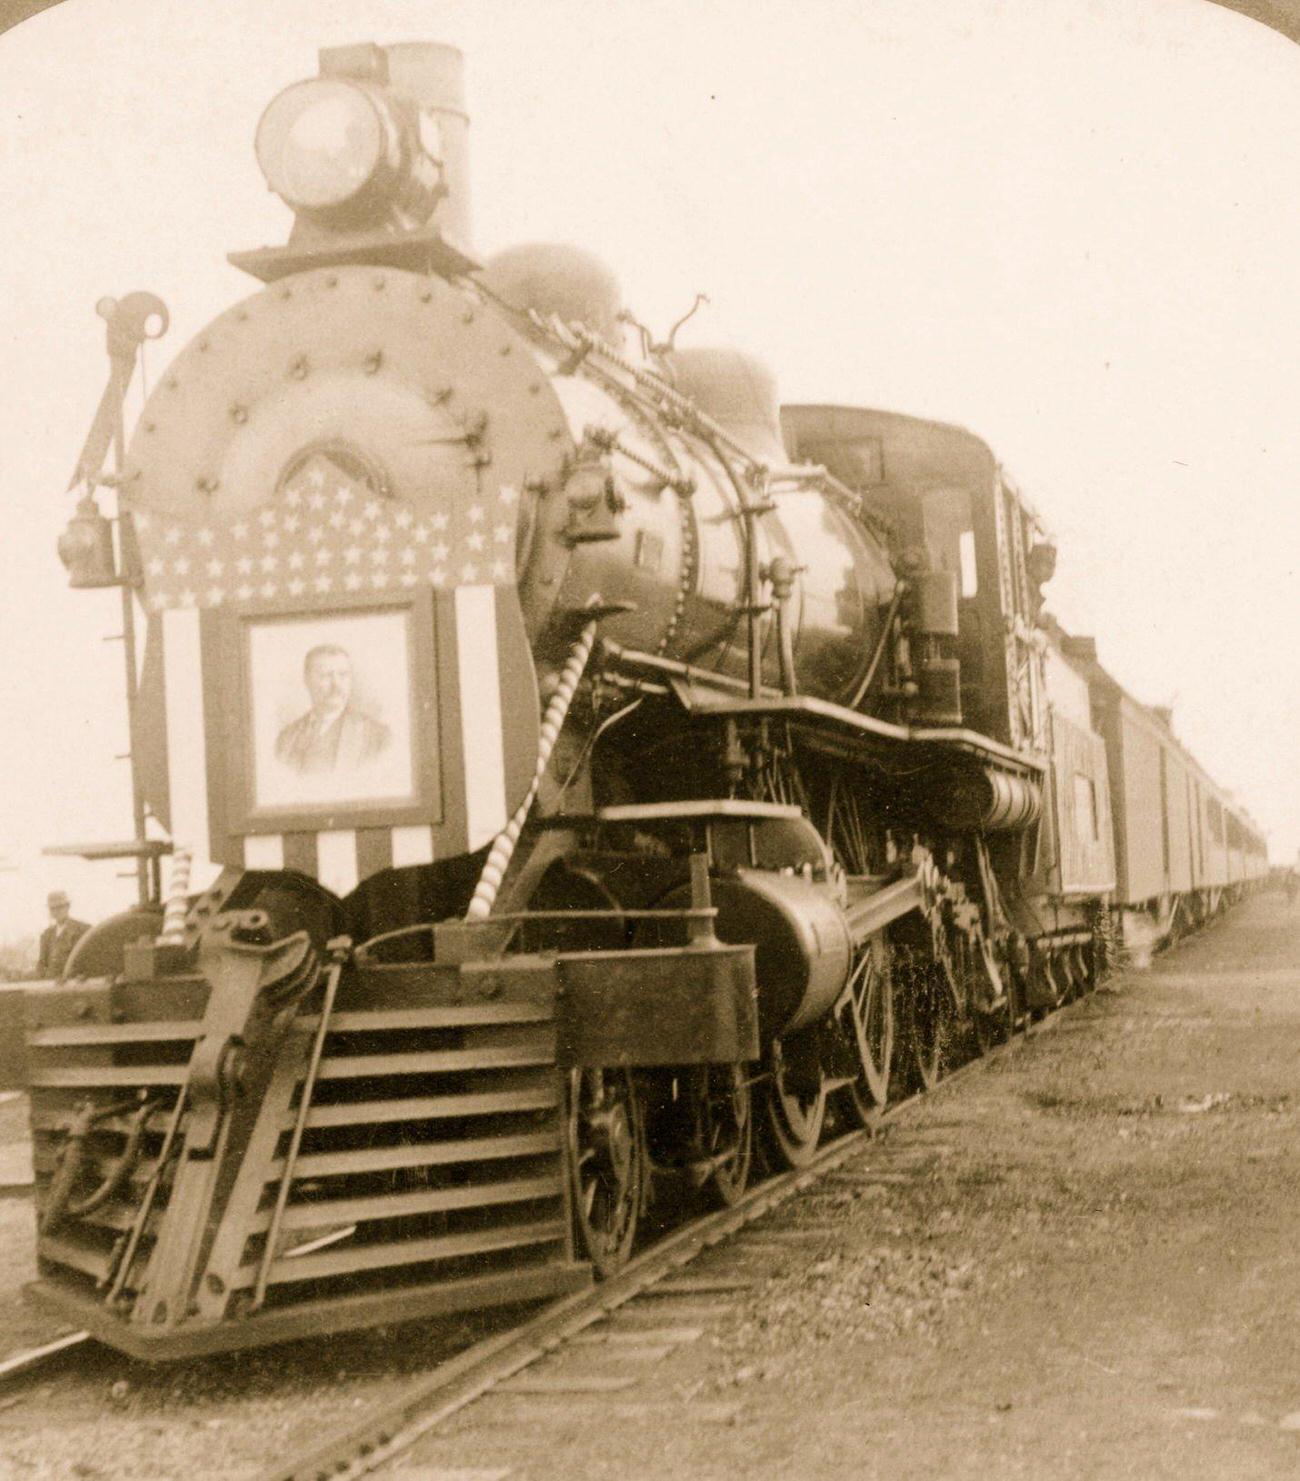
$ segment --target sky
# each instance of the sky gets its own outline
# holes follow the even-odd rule
[[[661,334],[703,291],[711,300],[682,343],[735,343],[767,359],[786,399],[860,403],[958,422],[985,437],[1055,533],[1061,554],[1048,605],[1069,630],[1096,635],[1102,662],[1141,700],[1173,706],[1176,733],[1267,830],[1274,859],[1294,859],[1300,835],[1297,559],[1300,555],[1300,211],[1300,48],[1247,18],[1201,0],[553,0],[210,0],[68,0],[0,36],[0,386],[0,468],[6,515],[0,558],[0,941],[42,925],[46,889],[68,887],[77,914],[94,919],[131,895],[111,866],[42,858],[43,844],[130,835],[124,708],[116,593],[70,593],[53,545],[73,503],[64,491],[107,373],[97,298],[149,288],[170,305],[172,330],[146,357],[151,381],[207,320],[257,287],[225,262],[225,252],[284,240],[290,219],[258,174],[251,144],[261,108],[283,85],[316,72],[316,47],[358,41],[443,40],[466,52],[476,245],[481,255],[528,239],[577,241],[608,261],[637,315]]]

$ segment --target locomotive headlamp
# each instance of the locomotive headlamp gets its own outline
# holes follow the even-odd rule
[[[385,47],[366,43],[321,50],[319,75],[284,88],[266,106],[255,132],[255,155],[267,184],[292,210],[296,219],[286,245],[232,254],[230,261],[265,281],[329,262],[375,262],[427,272],[435,267],[461,274],[475,264],[465,254],[468,235],[467,125],[461,83],[461,57],[454,49],[411,42]]]
[[[351,203],[381,176],[400,169],[401,137],[387,109],[363,85],[344,79],[322,78],[300,82],[281,92],[265,110],[257,130],[255,145],[258,162],[271,188],[294,210],[332,211]]]

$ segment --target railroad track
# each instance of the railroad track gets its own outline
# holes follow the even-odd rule
[[[67,1352],[85,1345],[92,1340],[87,1331],[73,1331],[64,1333],[41,1345],[15,1353],[0,1361],[0,1384],[13,1381],[45,1365]]]
[[[704,1251],[719,1245],[828,1174],[871,1141],[879,1130],[906,1117],[915,1107],[992,1064],[1024,1041],[1054,1026],[1072,1004],[1058,1008],[1030,1028],[952,1070],[928,1096],[917,1093],[885,1108],[867,1129],[845,1133],[821,1148],[807,1167],[772,1177],[751,1189],[734,1206],[701,1216],[666,1234],[628,1264],[616,1277],[550,1304],[522,1324],[483,1339],[411,1383],[399,1397],[375,1406],[368,1413],[257,1476],[257,1481],[340,1481],[369,1474],[398,1456],[453,1415],[497,1389],[644,1294],[722,1294],[740,1289],[739,1282],[673,1280],[680,1271]],[[88,1332],[67,1332],[46,1343],[0,1360],[0,1389],[93,1342]]]
[[[885,1108],[867,1129],[843,1134],[820,1149],[808,1167],[775,1176],[754,1187],[732,1207],[703,1216],[666,1235],[632,1261],[615,1277],[551,1304],[519,1326],[476,1343],[415,1382],[405,1393],[258,1475],[255,1481],[347,1481],[370,1474],[398,1457],[448,1419],[511,1380],[646,1293],[694,1295],[722,1294],[742,1288],[740,1282],[673,1280],[674,1275],[703,1252],[727,1240],[810,1185],[820,1181],[870,1141],[879,1129],[903,1118],[918,1105],[984,1069],[1025,1041],[1053,1027],[1073,1004],[1057,1008],[1026,1031],[955,1068],[927,1097],[918,1093]]]

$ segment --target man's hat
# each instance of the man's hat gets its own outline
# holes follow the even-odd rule
[[[66,892],[59,890],[54,890],[49,893],[47,901],[47,905],[51,909],[58,907],[66,907],[70,905],[69,897]]]

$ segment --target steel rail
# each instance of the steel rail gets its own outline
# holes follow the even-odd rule
[[[39,1367],[62,1353],[89,1343],[92,1339],[88,1331],[80,1330],[61,1335],[44,1344],[14,1353],[0,1361],[0,1383],[18,1378]]]
[[[301,1481],[305,1478],[359,1476],[413,1444],[423,1433],[663,1278],[825,1174],[873,1136],[876,1130],[904,1115],[928,1097],[920,1091],[878,1112],[868,1129],[846,1133],[819,1151],[807,1168],[785,1173],[756,1186],[731,1208],[697,1219],[657,1242],[612,1279],[547,1306],[524,1325],[482,1341],[439,1366],[404,1397],[380,1408],[360,1422],[330,1437],[296,1460],[265,1473],[257,1481]],[[69,1351],[93,1343],[89,1331],[67,1332],[45,1343],[0,1358],[0,1386],[20,1378]],[[930,1097],[1004,1054],[1023,1039],[1049,1029],[1069,1004],[1063,1005],[1025,1031],[951,1071],[929,1093]]]
[[[367,1475],[410,1448],[428,1432],[697,1257],[816,1182],[872,1140],[876,1132],[1050,1028],[1084,996],[1061,1005],[1036,1022],[951,1071],[930,1092],[916,1092],[873,1116],[869,1127],[845,1133],[819,1150],[806,1167],[781,1174],[754,1187],[732,1207],[700,1217],[662,1238],[612,1278],[550,1304],[521,1325],[485,1339],[438,1366],[401,1395],[294,1456],[257,1475],[256,1481],[343,1481]]]

